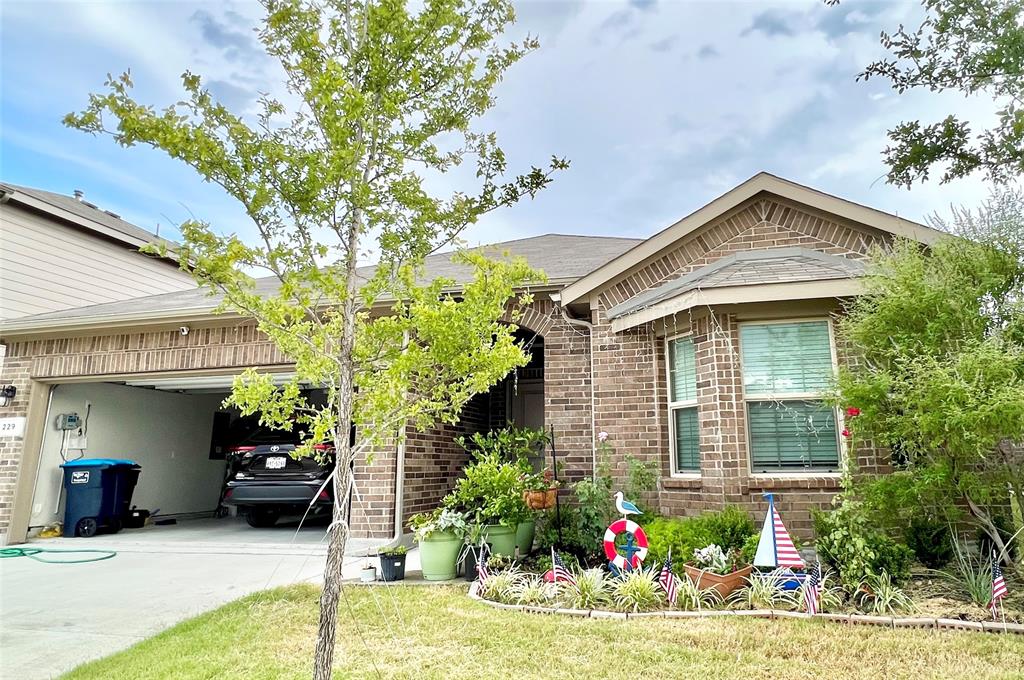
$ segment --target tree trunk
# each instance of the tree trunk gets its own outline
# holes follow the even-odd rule
[[[320,610],[317,640],[314,659],[314,680],[330,680],[332,676],[333,657],[335,648],[337,617],[341,588],[344,553],[348,535],[348,526],[345,511],[351,472],[349,456],[343,457],[339,455],[336,459],[335,492],[332,518],[324,576],[324,584],[320,599]]]

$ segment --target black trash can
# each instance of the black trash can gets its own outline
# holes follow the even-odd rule
[[[102,529],[114,534],[122,528],[123,518],[130,508],[132,495],[142,468],[132,460],[97,458],[93,459],[80,459],[62,464],[66,497],[64,529],[64,536],[92,537]]]

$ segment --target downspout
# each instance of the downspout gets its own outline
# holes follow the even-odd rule
[[[592,444],[592,477],[596,477],[596,421],[595,374],[593,328],[593,323],[581,319],[577,319],[570,316],[567,308],[561,305],[559,293],[553,293],[549,296],[559,307],[562,318],[570,325],[587,329],[589,348],[590,370],[590,382],[591,429],[590,436]]]
[[[394,533],[393,537],[389,543],[395,545],[401,543],[404,534],[403,530],[404,500],[404,477],[406,446],[405,438],[407,425],[403,422],[399,430],[399,440],[396,449],[396,461]]]
[[[406,447],[406,434],[407,424],[404,420],[398,431],[398,442],[396,448],[395,496],[394,505],[394,521],[393,536],[388,543],[388,547],[396,546],[402,542],[404,525],[403,521],[404,509],[404,478]],[[403,347],[408,347],[409,339],[409,333],[407,329],[403,334]]]

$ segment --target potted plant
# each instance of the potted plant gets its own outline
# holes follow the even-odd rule
[[[414,515],[410,520],[410,525],[414,532],[415,540],[419,543],[421,567],[424,579],[433,581],[454,579],[456,572],[456,564],[463,541],[463,536],[466,530],[466,519],[462,514],[447,508],[438,508],[431,512]]]
[[[464,469],[464,476],[458,480],[455,490],[444,499],[444,507],[457,511],[470,518],[473,523],[482,525],[483,540],[490,544],[493,553],[513,557],[516,551],[516,534],[519,523],[529,519],[530,515],[522,496],[523,489],[522,470],[518,464],[505,460],[496,452],[478,451],[474,461]]]
[[[716,544],[711,544],[703,548],[695,550],[692,563],[685,564],[685,572],[692,582],[700,589],[714,588],[723,599],[744,585],[752,570],[752,566],[743,563],[738,551],[732,550],[726,552]]]
[[[367,561],[362,568],[360,572],[360,581],[364,583],[370,583],[376,581],[376,569],[373,564]]]
[[[529,473],[523,476],[525,489],[523,493],[523,499],[529,509],[535,511],[551,509],[555,507],[559,482],[554,481],[551,469],[547,468],[541,474]]]
[[[404,580],[407,554],[407,547],[401,545],[379,551],[378,556],[380,566],[381,580],[387,582]]]
[[[477,573],[476,565],[482,559],[486,559],[486,555],[489,554],[490,548],[485,540],[483,525],[476,523],[470,523],[465,534],[465,542],[459,562],[463,569],[463,574],[466,581],[472,581],[476,579]]]

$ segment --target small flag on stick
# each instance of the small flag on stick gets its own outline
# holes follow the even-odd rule
[[[575,586],[577,581],[552,546],[551,550],[552,558],[552,565],[553,583],[565,582]]]
[[[991,601],[989,607],[995,619],[1000,603],[1000,601],[1007,596],[1008,591],[1002,569],[994,550],[992,556],[992,590]]]
[[[672,571],[671,548],[670,548],[664,564],[661,570],[659,578],[659,582],[666,593],[667,598],[670,605],[674,606],[678,595],[677,584],[677,580]]]
[[[485,552],[485,548],[481,547],[477,555],[476,568],[478,581],[482,586],[489,576],[486,564],[487,560],[487,556]]]
[[[804,599],[805,609],[808,614],[818,614],[820,598],[820,586],[822,579],[821,566],[819,561],[815,569],[809,576],[804,591]]]

